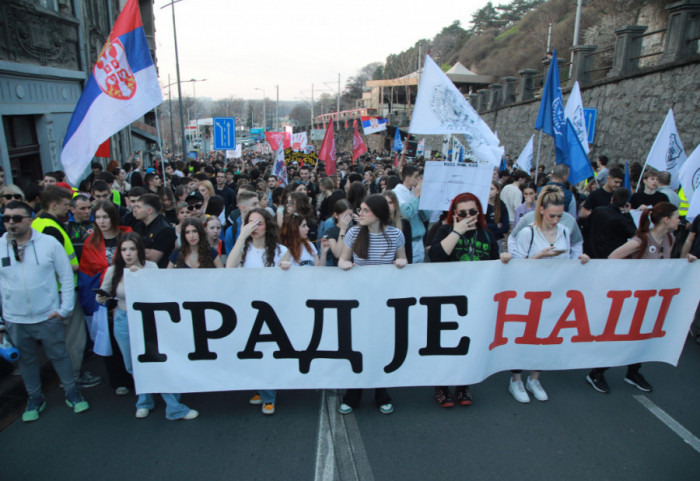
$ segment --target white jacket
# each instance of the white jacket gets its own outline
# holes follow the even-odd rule
[[[0,293],[2,297],[2,316],[5,321],[20,324],[34,324],[47,320],[52,313],[57,312],[64,318],[68,317],[74,308],[75,298],[74,275],[67,255],[62,245],[54,238],[31,229],[31,238],[25,243],[23,261],[19,263],[15,258],[14,251],[8,240],[8,233],[0,237]],[[60,298],[57,280],[62,285]]]

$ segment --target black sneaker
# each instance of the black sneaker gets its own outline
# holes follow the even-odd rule
[[[434,397],[435,399],[441,407],[447,408],[455,406],[453,401],[448,387],[435,387]]]
[[[100,376],[94,375],[88,371],[84,371],[78,379],[77,382],[79,388],[90,388],[96,386],[100,384],[102,380]]]
[[[653,391],[653,388],[639,372],[630,373],[628,372],[624,380],[629,384],[636,386],[640,390],[645,392],[649,392]]]
[[[468,406],[472,404],[473,400],[472,395],[470,391],[468,386],[461,386],[456,389],[455,396],[457,403],[463,406]]]
[[[586,381],[597,391],[601,393],[609,394],[610,390],[609,386],[603,374],[601,373],[593,374],[595,373],[589,373],[586,377]]]

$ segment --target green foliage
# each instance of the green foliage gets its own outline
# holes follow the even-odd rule
[[[502,33],[495,38],[498,40],[502,40],[518,31],[518,25],[516,25]]]
[[[452,66],[448,63],[444,63],[439,67],[441,68],[443,72],[447,72]]]

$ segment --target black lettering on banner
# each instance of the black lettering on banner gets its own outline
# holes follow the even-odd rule
[[[439,296],[437,297],[424,297],[420,298],[420,304],[427,306],[427,338],[426,347],[419,349],[419,354],[423,356],[434,355],[464,355],[468,353],[470,341],[469,337],[461,337],[457,347],[445,347],[441,346],[441,331],[446,330],[456,330],[459,326],[458,322],[451,321],[446,323],[441,320],[441,311],[442,305],[448,304],[455,305],[458,315],[464,317],[467,313],[467,296]]]
[[[158,342],[155,311],[164,311],[168,313],[172,321],[176,323],[181,321],[179,306],[177,302],[150,303],[133,302],[133,309],[137,311],[141,311],[144,339],[145,353],[138,356],[138,361],[143,363],[150,362],[165,362],[167,359],[167,355],[160,353],[158,347]]]
[[[237,354],[239,359],[261,359],[263,356],[263,352],[254,350],[258,342],[273,342],[277,344],[280,350],[273,352],[273,358],[280,359],[298,358],[299,354],[293,347],[279,319],[274,310],[268,303],[261,301],[253,301],[250,305],[258,311],[251,333],[244,350]],[[267,325],[271,334],[261,334],[263,323]]]
[[[405,360],[407,354],[408,344],[408,315],[409,307],[416,304],[416,299],[412,297],[410,298],[404,298],[390,299],[386,302],[387,306],[395,308],[395,327],[394,356],[392,360],[384,369],[387,374],[398,370]]]
[[[307,349],[299,353],[299,371],[305,375],[310,369],[310,364],[313,359],[346,359],[350,361],[353,372],[358,373],[362,372],[362,354],[358,351],[352,351],[351,309],[359,307],[359,302],[355,300],[306,300],[306,306],[314,309],[314,325],[311,340]],[[338,351],[318,351],[322,335],[325,309],[336,309],[337,317]]]
[[[183,302],[183,308],[191,311],[193,333],[194,339],[195,351],[187,355],[190,360],[214,360],[218,357],[216,353],[209,350],[208,339],[222,339],[234,331],[237,323],[237,318],[234,309],[226,304],[215,302]],[[219,328],[211,331],[207,330],[205,311],[210,310],[217,311],[221,316],[222,322]]]

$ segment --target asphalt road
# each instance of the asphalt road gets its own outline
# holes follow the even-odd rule
[[[584,382],[585,371],[545,372],[541,380],[551,399],[545,403],[517,404],[507,391],[508,373],[500,373],[471,388],[476,402],[470,407],[439,408],[433,400],[431,387],[391,389],[396,413],[384,417],[373,406],[368,392],[360,408],[348,416],[337,415],[337,397],[334,391],[291,391],[278,394],[277,415],[264,417],[257,406],[248,406],[249,392],[187,394],[182,400],[202,413],[196,421],[165,421],[162,402],[146,420],[134,419],[133,396],[117,397],[106,384],[84,391],[92,409],[77,416],[64,403],[60,389],[48,395],[48,406],[38,422],[26,424],[18,420],[0,433],[0,480],[171,480],[425,480],[429,479],[506,480],[699,480],[700,476],[700,347],[689,339],[677,368],[659,363],[646,364],[642,371],[656,389],[648,395],[623,382],[624,368],[613,368],[606,376],[613,392],[608,396],[594,391]],[[671,417],[664,421],[653,415],[654,405]],[[101,361],[92,359],[88,368],[100,373]],[[668,426],[675,421],[680,435]]]

